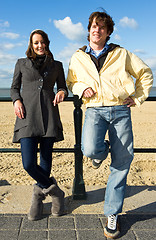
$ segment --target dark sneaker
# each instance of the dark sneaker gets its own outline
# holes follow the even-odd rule
[[[119,236],[120,232],[120,226],[119,228],[118,218],[117,220],[118,216],[116,215],[111,215],[109,216],[108,217],[108,221],[107,219],[106,227],[104,229],[104,235],[108,238],[115,239]]]
[[[101,165],[103,161],[104,160],[92,159],[92,166],[94,169],[98,169]]]
[[[94,169],[98,169],[101,165],[103,161],[103,160],[96,159],[92,159],[92,166]],[[110,144],[108,140],[105,140],[106,145],[107,143],[108,149],[110,145]],[[109,152],[109,151],[108,150],[108,152]]]

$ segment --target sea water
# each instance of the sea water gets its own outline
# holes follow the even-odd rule
[[[10,97],[10,89],[8,88],[0,88],[0,97]],[[150,90],[150,95],[148,96],[152,97],[156,97],[156,87],[152,87],[151,92]],[[74,95],[69,91],[69,95],[67,96],[71,97]],[[56,89],[55,90],[56,92]]]

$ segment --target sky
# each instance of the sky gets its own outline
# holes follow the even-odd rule
[[[35,29],[41,29],[48,34],[50,41],[50,49],[56,60],[62,61],[64,67],[65,75],[67,75],[69,62],[72,55],[76,50],[84,45],[88,44],[87,38],[88,32],[87,33],[88,19],[91,13],[95,11],[101,11],[102,7],[112,18],[115,23],[114,31],[108,43],[116,43],[134,53],[139,57],[152,69],[154,77],[154,82],[153,86],[156,86],[156,32],[155,28],[156,20],[156,0],[85,0],[76,1],[72,0],[59,0],[55,1],[51,0],[29,0],[25,1],[17,0],[1,0],[0,11],[0,88],[9,88],[11,85],[14,69],[17,59],[26,57],[25,53],[27,49],[30,33]]]

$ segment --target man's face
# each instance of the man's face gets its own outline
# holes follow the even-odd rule
[[[94,17],[94,19],[91,26],[90,31],[90,44],[92,43],[100,46],[103,45],[103,48],[106,41],[106,39],[109,35],[108,31],[107,33],[107,29],[104,25],[103,21],[101,21],[97,23],[96,24],[96,20]]]

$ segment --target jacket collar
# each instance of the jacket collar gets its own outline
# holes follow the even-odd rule
[[[107,45],[108,47],[107,51],[106,50],[106,54],[108,51],[109,52],[113,50],[117,47],[121,47],[120,46],[116,44],[111,43]],[[87,47],[85,44],[84,46],[79,49],[83,51],[85,52],[87,48]],[[101,55],[104,55],[105,54],[104,52],[104,54]],[[87,53],[88,53],[88,52],[87,51]]]

